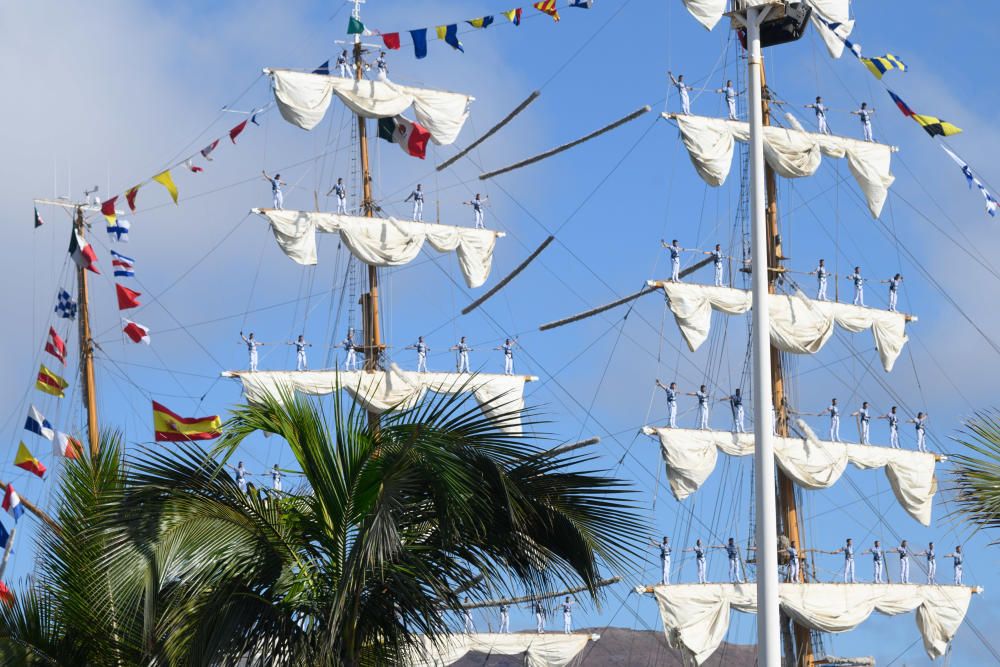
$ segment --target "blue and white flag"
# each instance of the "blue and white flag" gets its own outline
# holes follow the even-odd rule
[[[129,239],[128,235],[130,230],[130,222],[119,217],[114,224],[109,224],[107,227],[107,232],[111,241],[115,242],[128,243]]]
[[[50,423],[40,412],[34,405],[30,405],[29,411],[24,428],[50,441],[54,438],[55,432]]]
[[[119,277],[134,277],[134,259],[123,255],[112,250],[110,253],[112,257],[112,266],[114,270],[114,276]]]
[[[76,316],[77,312],[77,305],[70,295],[65,289],[61,289],[58,294],[58,299],[54,310],[60,317],[73,320]]]
[[[861,45],[853,42],[848,39],[843,30],[840,30],[842,24],[838,22],[825,22],[827,26],[835,36],[842,40],[848,49],[860,60],[863,59]],[[850,30],[847,31],[849,34]]]
[[[570,0],[569,7],[572,7],[588,9],[592,8],[595,0]]]
[[[963,173],[967,180],[970,189],[974,186],[978,188],[986,203],[986,211],[991,217],[996,217],[1000,207],[1000,203],[977,177],[973,173],[970,166],[956,154],[949,149],[943,144],[941,144],[942,149],[961,167]]]

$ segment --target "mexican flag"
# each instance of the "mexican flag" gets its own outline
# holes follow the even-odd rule
[[[401,116],[382,118],[378,120],[378,136],[384,140],[398,144],[407,154],[421,159],[425,158],[427,144],[431,136],[424,127]]]

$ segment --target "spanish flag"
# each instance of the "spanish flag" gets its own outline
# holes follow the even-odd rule
[[[23,442],[20,442],[14,462],[15,466],[31,472],[39,477],[43,477],[46,471],[46,467],[36,458],[30,452]]]
[[[60,398],[64,397],[64,391],[69,385],[65,380],[50,370],[43,364],[41,364],[36,381],[36,389],[49,394]]]
[[[174,413],[158,402],[153,401],[153,422],[156,442],[178,442],[213,439],[220,436],[221,421],[219,416],[214,416],[191,418],[182,417]]]

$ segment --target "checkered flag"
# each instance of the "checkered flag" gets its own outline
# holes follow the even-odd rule
[[[54,310],[62,318],[74,320],[76,316],[78,306],[69,293],[65,289],[61,289],[58,294],[58,300]]]

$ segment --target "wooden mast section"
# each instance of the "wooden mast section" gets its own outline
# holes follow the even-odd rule
[[[773,294],[776,290],[775,284],[784,269],[780,263],[787,258],[783,257],[777,207],[777,185],[775,172],[769,165],[765,165],[766,208],[765,213],[768,255],[767,259],[769,292]],[[778,466],[776,473],[778,504],[778,514],[783,523],[784,531],[790,541],[795,543],[798,553],[805,554],[805,547],[796,504],[794,482]],[[781,352],[772,344],[770,348],[770,356],[772,387],[772,401],[775,411],[775,432],[779,437],[789,436],[787,399],[784,383]],[[797,660],[794,664],[804,667],[815,667],[815,658],[813,652],[811,630],[792,621],[794,633]],[[763,122],[765,126],[770,125],[770,95],[767,90],[765,68],[761,63]],[[799,582],[805,582],[806,568],[799,567]],[[788,656],[789,664],[795,658]]]
[[[96,391],[94,365],[94,349],[91,334],[89,310],[89,295],[86,269],[78,266],[77,271],[79,310],[79,320],[78,327],[81,364],[80,368],[82,389],[82,397],[88,420],[88,434],[91,456],[96,457],[99,451],[99,434],[96,399]],[[81,240],[85,237],[85,225],[82,206],[77,206],[74,224],[75,231]]]

